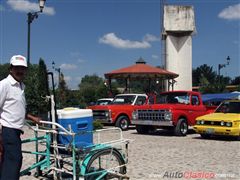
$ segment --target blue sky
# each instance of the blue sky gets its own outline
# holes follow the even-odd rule
[[[31,63],[38,63],[40,56],[44,59],[49,69],[52,70],[51,62],[54,61],[64,74],[66,82],[70,88],[76,88],[83,76],[88,75],[96,74],[102,77],[107,72],[134,64],[136,60],[142,57],[149,64],[153,66],[162,65],[161,56],[161,42],[160,38],[161,26],[160,0],[47,0],[42,14],[31,23]],[[216,72],[218,64],[226,63],[227,56],[231,56],[230,65],[220,70],[222,75],[233,77],[240,76],[240,0],[165,0],[166,4],[183,5],[194,5],[197,34],[193,36],[193,68],[197,67],[203,64],[207,64],[212,66]],[[21,54],[27,56],[27,12],[39,11],[38,0],[0,0],[0,64],[9,62],[10,57],[15,54]]]

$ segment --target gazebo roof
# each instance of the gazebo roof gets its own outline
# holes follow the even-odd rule
[[[141,57],[137,62],[136,60],[136,64],[123,68],[115,70],[112,71],[105,74],[105,78],[113,78],[117,79],[122,78],[140,79],[149,78],[154,78],[169,79],[173,79],[179,76],[178,75],[178,74],[172,72],[156,67],[151,66],[146,64],[146,63]]]

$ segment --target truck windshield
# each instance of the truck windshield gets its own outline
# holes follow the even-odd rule
[[[136,95],[122,95],[120,96],[116,96],[112,102],[111,104],[132,104],[133,103],[135,98],[136,98]]]
[[[215,112],[218,113],[238,113],[239,115],[240,111],[240,102],[236,102],[226,101],[221,104],[220,105],[216,110]]]
[[[189,95],[186,93],[163,93],[165,94],[161,94],[157,96],[156,102],[159,104],[174,104],[178,103],[185,104],[189,104],[190,100],[189,102]]]

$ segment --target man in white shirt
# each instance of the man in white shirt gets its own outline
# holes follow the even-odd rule
[[[10,74],[4,79],[0,83],[0,123],[2,126],[2,144],[4,153],[3,154],[3,159],[1,163],[0,172],[0,180],[18,180],[20,175],[20,171],[22,163],[22,159],[21,142],[20,136],[23,132],[22,129],[26,118],[38,123],[41,122],[39,118],[26,113],[26,105],[23,80],[27,72],[27,62],[25,57],[20,55],[16,55],[11,58],[10,63]]]

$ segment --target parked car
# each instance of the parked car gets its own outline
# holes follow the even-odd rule
[[[215,111],[216,112],[207,115],[201,116],[196,119],[197,121],[195,126],[193,127],[196,132],[200,134],[202,138],[209,138],[214,135],[233,136],[239,139],[240,139],[240,100],[227,100],[223,102],[222,102]]]

